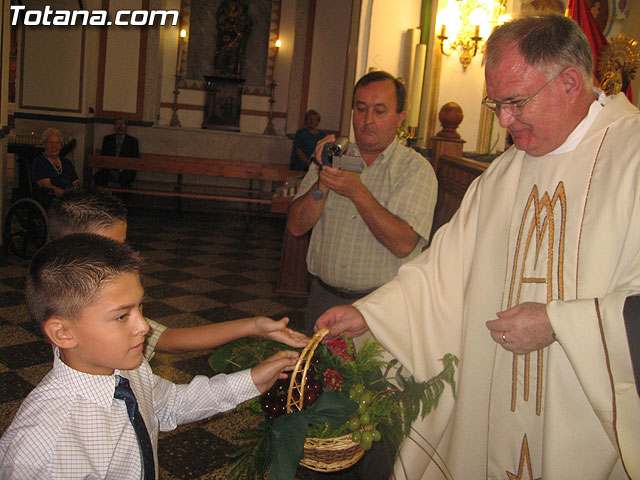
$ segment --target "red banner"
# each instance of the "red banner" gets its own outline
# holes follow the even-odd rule
[[[600,52],[607,43],[606,39],[596,24],[595,20],[584,0],[568,0],[565,15],[573,20],[579,25],[586,35],[591,47],[597,72],[597,64]]]

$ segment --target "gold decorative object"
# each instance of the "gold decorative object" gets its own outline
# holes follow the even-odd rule
[[[440,33],[436,37],[440,40],[441,52],[449,57],[454,51],[458,51],[463,70],[467,68],[472,59],[479,51],[483,51],[486,40],[494,27],[508,20],[510,16],[505,14],[506,10],[506,0],[449,0],[449,6],[438,13],[437,23]]]
[[[621,33],[604,47],[598,60],[598,79],[600,83],[600,88],[609,95],[614,95],[626,89],[631,80],[635,77],[635,73],[640,65],[640,50],[638,46],[638,41],[625,34]]]

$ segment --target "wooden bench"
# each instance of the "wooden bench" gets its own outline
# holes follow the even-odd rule
[[[286,164],[267,163],[155,154],[141,154],[139,158],[116,157],[93,154],[87,158],[87,167],[94,168],[127,169],[132,170],[176,174],[176,182],[154,182],[135,180],[132,188],[106,187],[111,191],[145,195],[184,198],[190,198],[240,202],[255,204],[272,205],[274,189],[262,191],[263,181],[284,182],[288,177],[299,176],[301,172],[291,171]],[[189,175],[250,180],[249,188],[215,185],[184,184],[184,175]],[[254,181],[258,182],[256,187]]]

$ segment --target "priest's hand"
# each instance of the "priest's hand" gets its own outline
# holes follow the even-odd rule
[[[362,314],[354,307],[350,305],[335,306],[328,310],[317,319],[314,329],[316,331],[320,330],[325,327],[329,327],[329,332],[324,339],[327,340],[345,333],[349,337],[355,337],[363,334],[368,331],[368,327]]]
[[[497,319],[485,323],[490,332],[491,337],[505,349],[517,354],[524,354],[544,348],[554,342],[553,330],[546,312],[546,305],[541,303],[526,302],[501,312],[497,313]]]

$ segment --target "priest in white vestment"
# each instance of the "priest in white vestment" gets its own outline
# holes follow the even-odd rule
[[[447,389],[438,407],[418,426],[411,440],[405,441],[395,468],[395,479],[542,479],[547,480],[640,478],[640,399],[631,351],[640,347],[630,340],[622,314],[627,297],[640,293],[640,112],[621,94],[610,98],[592,87],[593,58],[586,37],[573,21],[556,14],[514,20],[497,28],[488,40],[485,60],[488,97],[484,100],[513,138],[514,146],[502,155],[469,188],[456,215],[435,234],[430,249],[401,268],[396,278],[352,306],[334,307],[319,318],[316,328],[330,325],[332,336],[344,331],[354,337],[368,330],[420,381],[440,372],[442,355],[453,353],[461,359],[456,376],[457,398]]]

